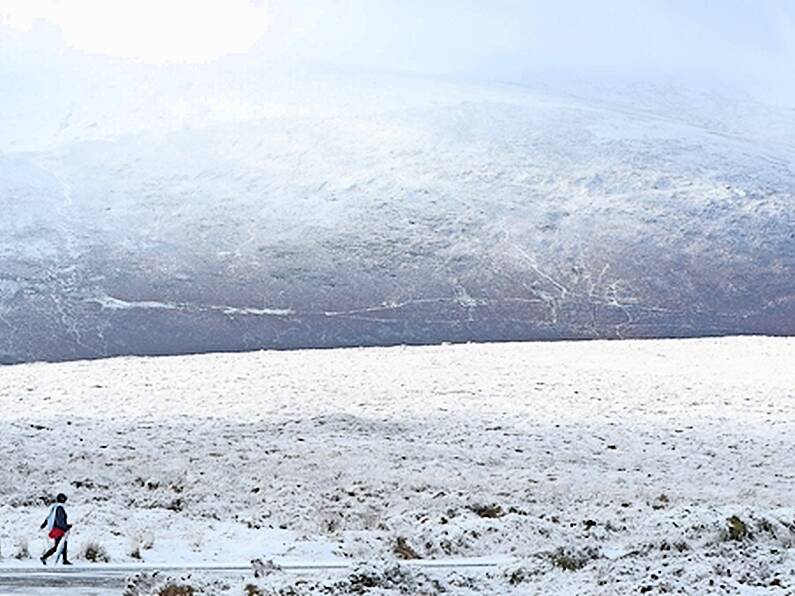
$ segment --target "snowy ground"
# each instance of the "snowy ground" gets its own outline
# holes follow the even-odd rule
[[[441,585],[453,593],[586,594],[657,592],[783,594],[795,590],[795,506],[792,495],[795,468],[795,339],[726,338],[722,339],[469,345],[256,353],[23,365],[0,368],[0,547],[4,566],[33,566],[46,543],[37,528],[55,491],[68,492],[74,557],[90,541],[102,547],[114,564],[136,563],[135,553],[147,564],[246,564],[254,558],[288,561],[390,561],[398,544],[424,558],[513,557],[515,561],[472,577],[452,573],[433,585],[412,572],[377,570],[381,577],[410,577],[408,592],[433,594]],[[336,594],[356,590],[356,581],[334,578]],[[260,586],[284,586],[294,580],[275,574]],[[400,584],[377,584],[387,593]],[[14,559],[22,549],[32,558]]]

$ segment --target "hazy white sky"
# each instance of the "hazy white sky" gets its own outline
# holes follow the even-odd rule
[[[223,0],[0,0],[0,65],[24,59],[31,66],[31,48],[71,48],[90,54],[108,55],[149,63],[201,63],[240,51],[277,59],[327,63],[345,66],[521,81],[533,75],[551,73],[586,77],[619,76],[638,79],[674,77],[734,84],[795,99],[795,0]]]
[[[87,52],[136,59],[151,63],[186,62],[200,62],[216,58],[228,53],[249,50],[263,37],[269,26],[268,8],[262,3],[253,3],[248,0],[203,1],[199,0],[0,0],[0,13],[9,27],[36,36],[35,25],[47,23],[57,28],[67,46]]]

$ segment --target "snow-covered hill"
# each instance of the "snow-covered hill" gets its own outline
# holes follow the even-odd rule
[[[88,74],[70,81],[56,98],[38,96],[33,82],[25,82],[0,121],[0,361],[79,358],[134,353],[148,354],[260,348],[546,338],[681,336],[732,333],[795,334],[795,112],[739,99],[676,92],[666,88],[573,91],[399,77],[304,73],[277,79],[245,69],[196,73],[188,84],[173,71],[129,67],[123,74],[93,73],[115,83],[99,89]]]

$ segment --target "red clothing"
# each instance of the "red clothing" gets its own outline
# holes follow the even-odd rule
[[[48,534],[49,538],[50,538],[54,540],[62,537],[65,535],[65,531],[61,529],[57,528],[53,528]]]

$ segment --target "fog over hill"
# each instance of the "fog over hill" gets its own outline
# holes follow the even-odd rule
[[[17,361],[230,350],[459,341],[683,336],[745,333],[794,334],[795,327],[795,111],[728,94],[684,93],[668,86],[609,88],[506,84],[338,71],[267,74],[231,67],[222,75],[205,66],[184,80],[177,69],[130,66],[103,88],[77,82],[57,97],[16,99],[0,120],[0,361]]]

